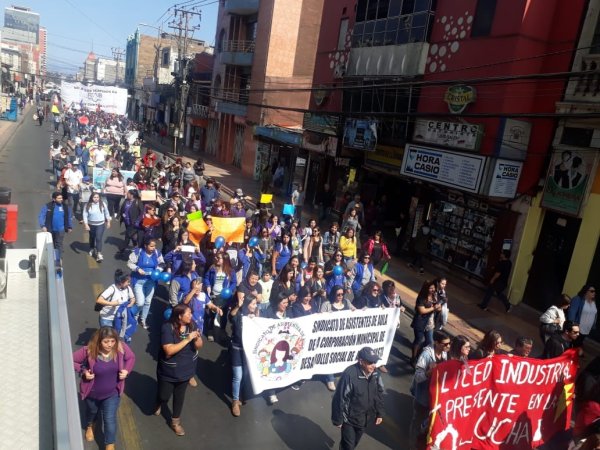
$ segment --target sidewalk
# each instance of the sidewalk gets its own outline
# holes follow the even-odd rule
[[[22,114],[20,112],[17,116],[17,121],[15,122],[10,121],[6,120],[0,120],[0,152],[6,144],[12,137],[17,130],[25,120],[31,118],[30,113],[32,106],[28,103],[25,108]]]
[[[541,354],[543,347],[539,334],[538,321],[540,313],[527,305],[521,304],[514,306],[509,314],[504,312],[504,307],[498,299],[491,302],[489,311],[482,311],[476,306],[483,298],[483,290],[478,286],[461,279],[455,279],[442,269],[432,264],[426,264],[426,273],[422,276],[407,267],[406,261],[398,257],[392,257],[386,275],[377,275],[379,283],[391,278],[396,283],[396,287],[408,311],[413,314],[417,295],[423,282],[443,275],[448,277],[449,319],[445,330],[451,335],[465,335],[473,343],[479,342],[487,330],[496,329],[503,337],[505,350],[511,350],[516,339],[520,336],[531,337],[534,341],[533,356]],[[230,197],[235,189],[241,188],[246,195],[256,195],[260,188],[260,183],[243,173],[240,169],[220,163],[212,156],[180,147],[178,156],[184,161],[194,161],[201,156],[205,164],[204,178],[212,178],[221,184],[221,192]],[[145,146],[172,157],[170,142],[163,144],[150,135],[146,140]],[[586,342],[586,359],[582,362],[587,363],[600,354],[600,344],[589,339]],[[302,222],[317,215],[312,205],[304,205]],[[402,330],[407,337],[413,334],[407,330],[410,325],[410,318],[405,315],[402,319]],[[274,197],[275,210],[280,210],[284,202],[283,197]]]

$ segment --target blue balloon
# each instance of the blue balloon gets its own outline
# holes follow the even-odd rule
[[[154,269],[151,273],[151,279],[155,281],[157,281],[160,279],[161,275],[162,272],[160,270],[156,269]]]
[[[250,238],[248,243],[249,247],[256,247],[258,245],[259,241],[258,237],[255,236]]]
[[[218,249],[222,248],[225,244],[226,242],[224,237],[222,236],[218,236],[215,241],[214,245],[216,249]]]
[[[333,269],[333,273],[335,276],[339,276],[343,275],[344,272],[342,266],[338,265],[335,265]]]
[[[226,299],[228,299],[232,297],[233,293],[231,289],[230,288],[226,288],[222,290],[220,294],[221,298]]]
[[[165,309],[163,313],[164,318],[165,320],[169,320],[172,314],[172,310],[173,311],[171,307]]]
[[[171,274],[165,271],[160,274],[160,280],[165,283],[169,282],[172,279]]]

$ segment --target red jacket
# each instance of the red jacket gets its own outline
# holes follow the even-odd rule
[[[374,240],[375,239],[371,238],[363,245],[363,250],[370,255],[371,255],[374,247]],[[388,251],[387,247],[385,243],[380,241],[381,246],[382,248],[383,258],[386,259],[391,259],[391,257]]]
[[[90,358],[88,354],[88,349],[86,345],[73,353],[74,370],[78,373],[82,375],[84,370],[88,369],[93,372],[96,361]],[[123,348],[123,352],[117,352],[117,356],[118,370],[120,371],[124,369],[131,373],[135,363],[135,356],[132,350],[123,342],[119,343]],[[90,380],[87,380],[82,376],[80,386],[80,394],[82,400],[86,398],[91,391],[94,384],[94,379]],[[119,395],[123,395],[125,380],[118,380],[117,384],[117,388]]]

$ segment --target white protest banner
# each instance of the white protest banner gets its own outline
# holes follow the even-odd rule
[[[61,86],[61,97],[64,105],[68,105],[74,104],[78,107],[82,101],[86,109],[95,110],[98,106],[104,111],[108,113],[123,115],[126,113],[127,103],[127,89],[111,86],[89,85],[85,85],[81,83],[71,83],[62,81]]]
[[[382,365],[387,362],[393,341],[400,310],[396,308],[378,309],[374,309],[315,314],[299,318],[279,320],[243,317],[243,328],[242,337],[247,366],[254,392],[257,394],[265,390],[285,387],[304,379],[310,379],[313,375],[339,373],[356,361],[359,350],[366,346],[372,347],[382,358],[378,365]]]
[[[112,171],[112,169],[93,167],[93,185],[95,190],[102,191],[104,188],[105,183]],[[124,183],[128,180],[126,179],[131,178],[135,175],[135,171],[130,171],[120,170]]]

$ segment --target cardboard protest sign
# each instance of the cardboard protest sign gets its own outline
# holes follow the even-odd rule
[[[394,308],[335,312],[335,314],[323,313],[292,319],[277,320],[243,317],[243,344],[248,369],[254,392],[257,394],[265,390],[284,387],[317,374],[341,373],[346,367],[356,362],[359,350],[365,346],[371,346],[382,358],[378,365],[386,364],[390,352],[400,311]]]
[[[113,169],[105,168],[94,167],[92,173],[92,182],[95,190],[102,191],[104,188],[106,181],[111,174],[112,170]],[[124,183],[129,178],[133,178],[135,171],[130,171],[120,170]]]
[[[157,192],[154,190],[142,190],[140,193],[140,197],[142,202],[151,201],[156,201],[157,197]]]
[[[212,223],[214,228],[211,237],[211,242],[215,242],[216,238],[220,236],[224,237],[226,242],[237,243],[243,243],[244,239],[245,217],[238,218],[222,217],[212,217]]]
[[[188,221],[190,222],[196,220],[202,219],[203,217],[202,211],[196,211],[186,215]]]
[[[293,216],[295,212],[295,208],[293,205],[289,204],[284,204],[282,212],[283,215],[288,215]]]
[[[570,425],[575,378],[578,366],[576,350],[570,350],[557,358],[542,360],[503,355],[465,363],[458,361],[450,361],[437,365],[432,373],[430,382],[431,420],[427,441],[428,449],[459,450],[530,450],[547,442],[557,433],[568,429]]]
[[[273,194],[261,194],[260,199],[260,203],[262,204],[266,204],[272,202],[273,196]]]

